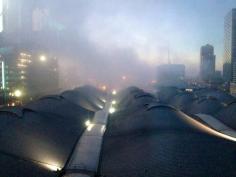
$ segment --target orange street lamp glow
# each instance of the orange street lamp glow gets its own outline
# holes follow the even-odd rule
[[[104,91],[108,90],[107,89],[107,88],[104,84],[102,87],[103,92]]]

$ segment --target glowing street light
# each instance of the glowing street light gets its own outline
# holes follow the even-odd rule
[[[85,122],[86,128],[87,126],[87,131],[91,131],[95,124],[91,123],[90,120],[88,120]]]
[[[122,76],[122,80],[126,80],[128,78],[126,76]]]
[[[85,123],[85,124],[87,127],[91,124],[90,120],[87,120]]]
[[[102,91],[106,91],[107,90],[107,86],[105,85],[104,85],[100,87]]]
[[[91,124],[87,127],[87,131],[91,131],[93,129],[94,125],[95,124]]]
[[[22,96],[22,92],[19,90],[15,90],[14,94],[16,98],[17,96],[18,98]]]
[[[41,55],[39,58],[41,62],[45,62],[47,59],[45,55]]]
[[[113,106],[114,105],[117,103],[114,99],[112,102]]]
[[[117,93],[116,89],[115,91],[114,89],[112,92],[112,95],[116,95]]]
[[[109,109],[109,113],[112,114],[117,110],[113,107],[112,107]]]
[[[158,82],[156,80],[152,80],[151,82],[152,84],[156,84]]]

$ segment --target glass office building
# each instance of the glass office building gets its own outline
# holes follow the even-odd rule
[[[231,82],[236,83],[236,9],[233,9],[226,15],[225,20],[225,47],[224,58],[223,75],[225,80]]]

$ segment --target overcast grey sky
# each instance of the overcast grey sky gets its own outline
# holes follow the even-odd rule
[[[79,66],[77,76],[83,81],[87,79],[94,80],[99,80],[105,83],[118,78],[124,75],[128,75],[132,81],[143,83],[145,81],[154,79],[155,68],[157,64],[168,63],[168,47],[170,52],[170,59],[172,63],[181,63],[186,64],[187,75],[198,75],[200,46],[209,43],[215,47],[215,51],[217,58],[217,69],[222,69],[224,26],[224,18],[228,11],[236,6],[236,0],[66,0],[68,1],[45,2],[50,9],[52,17],[67,28],[76,28],[77,32],[70,35],[79,40],[76,51],[78,55],[72,59],[73,63],[72,67]],[[66,66],[72,65],[68,62]]]

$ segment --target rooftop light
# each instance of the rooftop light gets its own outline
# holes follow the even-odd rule
[[[48,164],[43,165],[49,169],[49,170],[54,171],[60,171],[62,169],[59,167],[54,165]]]
[[[112,95],[116,95],[117,93],[116,89],[115,91],[114,89],[112,92]]]
[[[113,107],[112,107],[109,109],[109,113],[112,114],[117,110]]]
[[[91,131],[94,126],[94,124],[91,124],[87,127],[87,131]]]
[[[85,124],[87,127],[91,124],[90,120],[87,120],[85,123]]]

